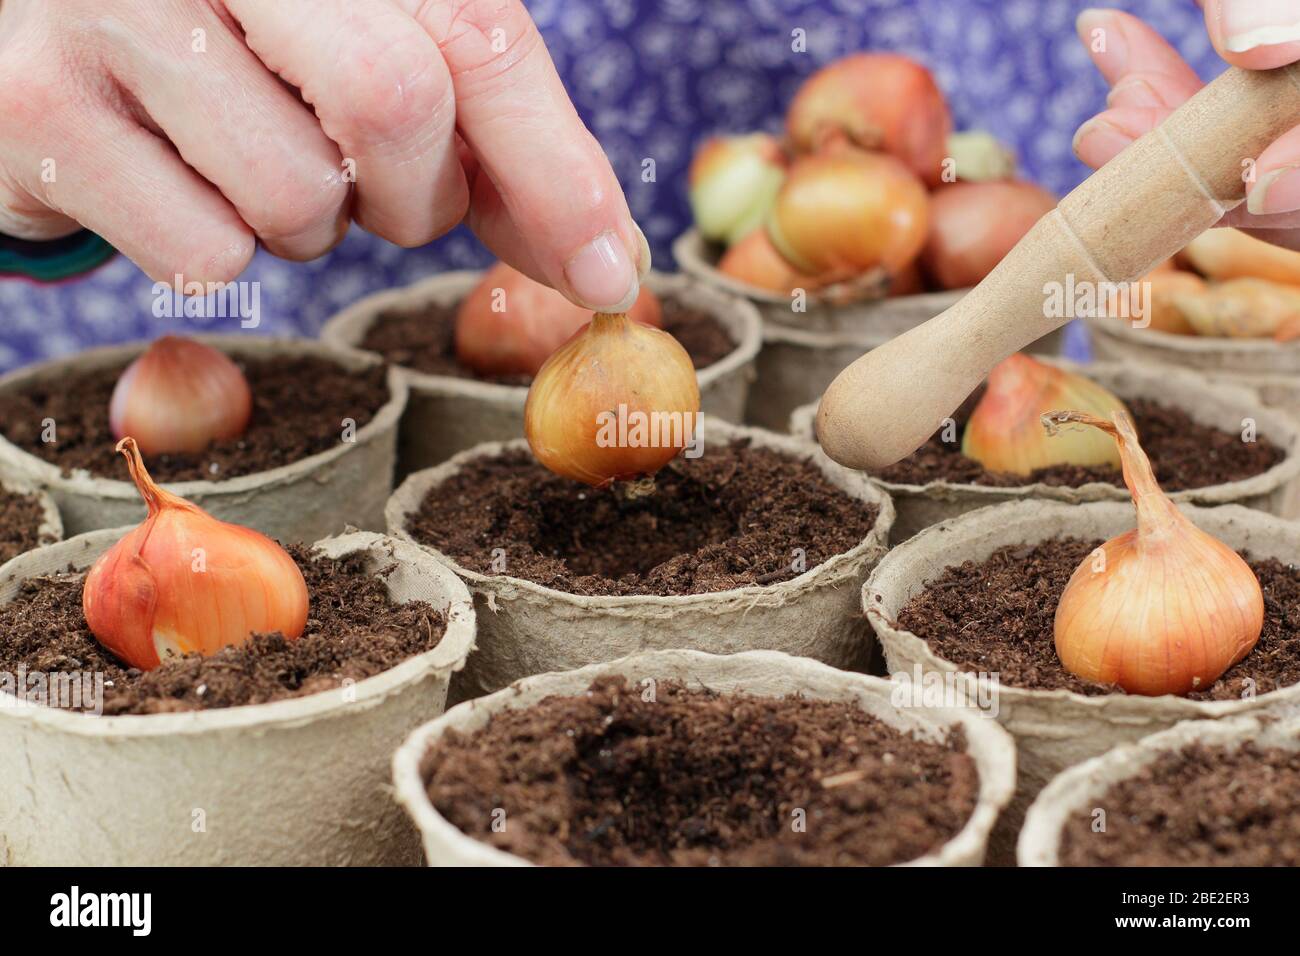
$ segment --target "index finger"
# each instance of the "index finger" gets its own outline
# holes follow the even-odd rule
[[[504,214],[517,229],[531,259],[550,284],[581,305],[600,311],[624,311],[635,299],[649,258],[634,226],[622,190],[607,159],[573,107],[535,25],[519,0],[400,0],[435,40],[451,73],[455,93],[458,130],[498,193]]]
[[[1204,0],[1203,4],[1208,32],[1216,50],[1229,63],[1247,69],[1270,69],[1300,60],[1300,7],[1292,0]]]

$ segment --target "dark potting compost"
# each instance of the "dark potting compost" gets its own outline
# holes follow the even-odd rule
[[[53,541],[50,536],[41,534],[39,529],[45,518],[44,510],[39,499],[33,496],[16,492],[0,487],[0,565],[17,555]]]
[[[454,340],[456,315],[459,304],[446,305],[430,302],[417,307],[381,312],[358,347],[381,354],[389,363],[428,374],[477,379],[503,385],[526,386],[532,381],[529,375],[481,376],[457,361]],[[704,368],[718,361],[734,350],[737,345],[724,326],[708,313],[689,308],[674,299],[663,299],[663,329],[675,337],[688,352],[696,369]]]
[[[555,865],[884,865],[905,862],[934,851],[958,833],[974,811],[979,789],[978,772],[958,729],[943,744],[919,740],[886,725],[850,703],[724,694],[659,681],[653,700],[620,676],[598,678],[582,696],[552,696],[531,707],[498,712],[475,734],[448,733],[433,746],[421,765],[430,800],[442,815],[466,834],[537,863]],[[492,826],[504,809],[509,826]]]
[[[313,560],[310,549],[291,545],[287,549],[304,573],[311,604],[306,628],[300,638],[288,641],[279,633],[254,636],[241,645],[228,647],[206,658],[196,654],[170,659],[147,673],[123,664],[95,640],[82,614],[83,573],[67,573],[26,580],[14,600],[0,608],[0,671],[50,674],[100,672],[104,674],[104,715],[148,714],[215,709],[299,697],[338,687],[346,679],[358,681],[390,669],[408,658],[435,648],[445,633],[446,615],[425,602],[393,603],[382,580],[384,572],[368,571],[363,555]]]
[[[247,377],[253,396],[252,416],[246,432],[237,439],[217,442],[200,454],[150,455],[147,467],[158,482],[226,479],[262,472],[302,460],[340,444],[347,418],[360,430],[390,398],[383,366],[355,372],[323,358],[286,356],[273,359],[235,359]],[[108,411],[112,391],[125,366],[69,373],[67,377],[0,396],[0,428],[11,443],[69,472],[81,468],[99,477],[129,481],[125,460],[114,449],[116,441],[109,426]],[[46,419],[54,421],[56,442],[43,441]]]
[[[788,580],[860,544],[872,530],[878,511],[834,486],[813,464],[741,440],[725,445],[707,444],[699,459],[676,458],[655,476],[654,492],[629,500],[616,489],[596,490],[550,473],[523,450],[472,460],[427,496],[407,527],[414,539],[435,548],[468,569],[484,574],[503,573],[562,591],[585,595],[675,595],[707,593]]]
[[[1166,492],[1200,488],[1246,479],[1264,473],[1283,459],[1285,453],[1261,434],[1252,442],[1243,441],[1241,434],[1197,423],[1185,411],[1140,398],[1124,399],[1133,416],[1143,446],[1152,462],[1157,480]],[[947,432],[952,442],[944,442],[944,429],[937,431],[916,453],[882,470],[875,476],[884,481],[918,486],[937,481],[1000,487],[1014,487],[1040,483],[1055,486],[1078,487],[1095,481],[1123,487],[1121,471],[1109,466],[1058,465],[1035,470],[1028,476],[992,471],[961,453],[961,438],[967,421],[983,393],[982,387],[953,416],[956,426]]]
[[[1105,794],[1090,802],[1087,812],[1076,812],[1062,829],[1059,861],[1069,866],[1300,866],[1300,751],[1259,747],[1248,741],[1238,749],[1196,744],[1162,755],[1138,773],[1111,786]],[[1094,809],[1105,810],[1105,832],[1093,832]]]
[[[1073,572],[1102,542],[1059,537],[1039,544],[1003,547],[981,562],[968,561],[947,569],[904,607],[896,624],[925,640],[935,654],[967,671],[997,672],[1003,685],[1040,690],[1065,689],[1089,696],[1123,692],[1120,688],[1083,681],[1066,671],[1059,661],[1054,644],[1054,617],[1062,594]],[[1194,700],[1240,700],[1254,680],[1253,691],[1260,694],[1300,683],[1300,569],[1272,558],[1259,560],[1242,553],[1261,583],[1266,608],[1263,629],[1256,647],[1212,685],[1187,695]]]

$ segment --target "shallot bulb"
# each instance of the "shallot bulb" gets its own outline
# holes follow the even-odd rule
[[[965,288],[977,284],[999,263],[1036,222],[1055,207],[1056,201],[1049,193],[1030,183],[1021,181],[989,181],[985,182],[958,182],[944,187],[933,195],[930,207],[930,229],[921,258],[924,268],[938,284],[947,289]]]
[[[785,176],[785,159],[777,139],[764,132],[739,136],[719,137],[708,140],[695,155],[688,172],[689,199],[697,227],[706,238],[731,245],[739,241],[763,223]]]

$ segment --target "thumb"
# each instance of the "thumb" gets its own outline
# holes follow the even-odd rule
[[[1204,5],[1207,28],[1215,48],[1224,59],[1237,66],[1249,69],[1270,69],[1300,60],[1300,6],[1293,0],[1206,0]]]

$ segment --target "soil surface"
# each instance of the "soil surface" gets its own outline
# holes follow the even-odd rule
[[[126,665],[99,644],[89,630],[82,611],[82,573],[69,573],[28,580],[14,601],[0,608],[0,672],[36,674],[100,672],[104,675],[103,713],[107,715],[160,713],[215,709],[304,696],[338,687],[346,680],[361,681],[437,646],[445,631],[445,614],[424,602],[392,603],[380,574],[367,570],[363,555],[313,560],[307,547],[291,546],[287,549],[302,569],[308,588],[311,611],[302,637],[288,641],[280,634],[255,635],[242,645],[228,647],[207,658],[195,654],[173,659],[146,673]],[[92,710],[94,702],[86,700],[80,710]]]
[[[360,348],[379,353],[390,363],[429,374],[476,379],[505,385],[526,386],[532,381],[529,375],[481,376],[457,361],[454,342],[454,325],[459,304],[446,305],[427,303],[418,307],[380,312],[360,344]],[[733,351],[737,345],[723,325],[707,313],[689,308],[672,299],[663,299],[662,304],[664,329],[678,339],[691,357],[696,370],[712,365]]]
[[[924,639],[938,656],[968,671],[999,672],[1001,684],[1030,689],[1065,689],[1089,696],[1123,692],[1120,688],[1083,681],[1065,670],[1056,654],[1053,629],[1056,607],[1072,573],[1103,542],[1061,537],[1035,545],[1002,547],[983,562],[968,562],[948,568],[905,606],[897,625]],[[1265,619],[1260,639],[1251,652],[1210,686],[1187,696],[1196,700],[1240,699],[1254,680],[1254,692],[1259,694],[1300,683],[1300,569],[1273,559],[1258,560],[1242,553],[1260,580],[1265,602]]]
[[[741,442],[708,445],[699,459],[676,458],[656,475],[653,493],[634,499],[624,498],[618,488],[596,490],[548,472],[524,450],[472,462],[430,493],[409,520],[408,530],[417,541],[433,546],[466,568],[485,574],[503,573],[566,592],[587,595],[674,595],[708,593],[787,580],[859,545],[872,530],[878,511],[834,486],[813,464]]]
[[[1254,442],[1244,442],[1240,435],[1197,423],[1184,411],[1142,398],[1124,400],[1132,414],[1143,446],[1152,462],[1157,480],[1166,492],[1213,486],[1262,474],[1282,460],[1285,452],[1260,434]],[[1098,481],[1123,487],[1121,471],[1112,467],[1054,466],[1036,470],[1027,476],[986,470],[980,463],[960,453],[965,424],[982,394],[981,388],[953,416],[957,427],[948,432],[953,442],[944,442],[944,430],[937,431],[919,450],[907,458],[880,471],[877,477],[884,481],[902,484],[921,485],[936,481],[1002,487],[1023,486],[1041,482],[1048,485],[1074,487]]]
[[[248,379],[253,395],[253,409],[249,427],[241,438],[216,443],[199,455],[150,455],[145,463],[154,479],[161,482],[226,479],[270,470],[330,449],[342,440],[345,419],[352,419],[359,431],[390,398],[383,366],[356,373],[330,361],[312,356],[269,360],[236,359]],[[96,476],[127,481],[129,476],[123,457],[114,451],[116,441],[108,424],[109,399],[125,365],[75,374],[18,392],[0,395],[0,429],[13,444],[69,472],[81,468]],[[56,443],[43,442],[44,420],[54,420]]]
[[[1135,776],[1114,785],[1089,808],[1068,820],[1062,832],[1061,865],[1075,866],[1300,866],[1300,751],[1264,748],[1247,741],[1237,750],[1198,744],[1162,756]],[[1094,808],[1105,810],[1105,832],[1093,832]]]
[[[53,541],[53,537],[39,534],[39,529],[46,516],[40,502],[36,497],[15,492],[0,487],[0,565],[17,555]]]
[[[975,807],[979,786],[977,771],[958,729],[945,744],[920,741],[891,728],[850,703],[726,695],[659,681],[647,702],[647,687],[605,676],[579,697],[549,697],[533,707],[496,713],[485,727],[470,735],[449,732],[425,757],[422,768],[432,803],[453,825],[501,850],[548,865],[885,865],[909,861],[937,849],[963,828]],[[504,809],[506,825],[493,827]]]

